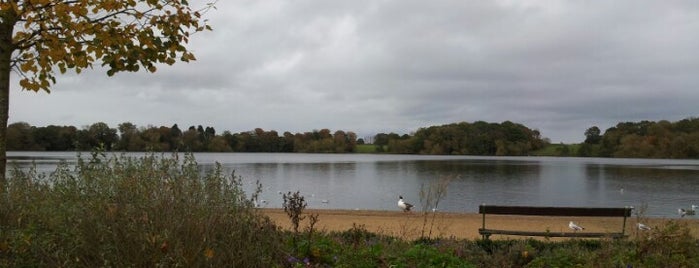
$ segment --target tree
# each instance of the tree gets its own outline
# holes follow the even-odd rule
[[[91,125],[87,130],[88,135],[89,139],[88,138],[89,145],[93,148],[100,146],[104,146],[105,150],[111,150],[113,145],[117,143],[119,138],[117,134],[117,130],[109,127],[106,123],[102,122],[98,122]]]
[[[170,147],[168,139],[170,133],[170,129],[166,127],[160,127],[150,126],[141,132],[141,138],[145,143],[145,148],[141,148],[141,150],[145,149],[147,151],[169,151]]]
[[[75,134],[77,133],[77,128],[70,126],[62,126],[50,125],[46,127],[32,127],[34,141],[36,144],[34,148],[29,147],[24,149],[54,151],[66,151],[74,149]],[[12,146],[10,139],[10,125],[8,128],[8,141],[7,139],[8,149]]]
[[[31,125],[25,122],[18,122],[12,124],[8,126],[7,131],[7,135],[8,149],[13,150],[31,150],[34,143]]]
[[[50,92],[50,85],[56,82],[55,72],[65,73],[69,68],[79,74],[84,69],[93,67],[93,63],[99,62],[106,67],[107,75],[111,76],[118,72],[126,71],[135,72],[142,68],[149,72],[155,72],[158,64],[173,64],[178,60],[188,62],[196,58],[185,46],[192,34],[211,29],[201,16],[202,12],[212,9],[214,3],[209,3],[200,10],[192,9],[186,0],[148,0],[144,1],[126,0],[95,1],[87,0],[2,0],[0,4],[0,187],[4,188],[6,164],[6,137],[9,103],[10,72],[14,70],[20,75],[19,86],[25,90]]]
[[[186,151],[194,152],[201,151],[203,147],[203,143],[199,140],[199,136],[197,130],[192,128],[190,128],[182,134],[182,149]]]
[[[584,142],[584,143],[589,144],[599,144],[602,139],[601,132],[601,130],[596,126],[592,126],[586,130],[584,134],[585,134],[586,138]]]
[[[182,131],[179,128],[177,124],[174,124],[170,129],[170,136],[169,134],[170,142],[170,148],[174,150],[180,150],[181,144]]]
[[[139,134],[137,127],[133,123],[129,122],[125,122],[118,125],[118,130],[120,134],[120,138],[117,144],[116,148],[120,150],[126,150],[126,151],[130,150],[129,146],[132,140],[136,138]]]

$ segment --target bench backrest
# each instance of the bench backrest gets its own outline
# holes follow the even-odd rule
[[[595,208],[589,207],[539,207],[517,206],[479,205],[479,214],[492,214],[515,215],[527,215],[550,216],[583,216],[606,217],[630,217],[632,209],[631,207],[617,208],[605,208],[599,207]]]

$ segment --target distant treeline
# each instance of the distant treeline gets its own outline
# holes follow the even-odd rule
[[[464,122],[418,129],[413,135],[379,134],[375,136],[374,144],[378,145],[377,150],[384,150],[389,153],[412,154],[466,155],[513,156],[527,155],[533,151],[543,148],[548,143],[541,136],[538,130],[532,130],[522,125],[508,121],[501,123],[490,123],[482,121],[471,123]]]
[[[56,126],[36,127],[24,122],[9,124],[7,131],[7,151],[84,151],[100,147],[113,151],[250,152],[346,153],[357,152],[357,146],[366,142],[351,131],[322,129],[299,133],[268,131],[258,128],[251,131],[236,133],[225,131],[219,134],[213,127],[192,126],[182,131],[176,123],[172,127],[160,126],[138,127],[130,122],[122,123],[115,129],[101,122],[79,129],[73,126]],[[523,125],[507,121],[500,123],[478,121],[471,123],[465,122],[422,128],[411,134],[381,133],[371,137],[371,144],[378,153],[460,155],[490,155],[505,156],[529,155],[549,145],[549,141],[541,136],[538,130],[533,130]],[[585,140],[582,144],[566,145],[556,145],[553,155],[564,156],[604,157],[667,158],[699,158],[699,118],[688,118],[676,122],[660,121],[623,122],[602,132],[597,126],[590,127],[584,133]]]
[[[597,126],[590,127],[584,132],[586,139],[575,152],[566,147],[560,147],[563,154],[588,157],[653,158],[699,158],[699,118],[688,118],[676,122],[660,121],[622,122],[608,129],[602,134]]]
[[[7,151],[81,151],[101,147],[110,151],[182,151],[205,152],[288,152],[311,153],[343,153],[356,152],[357,145],[366,143],[353,132],[340,130],[333,132],[327,129],[315,130],[303,133],[284,132],[281,136],[277,131],[266,131],[259,128],[249,132],[232,133],[228,131],[218,134],[213,127],[191,126],[185,130],[181,130],[176,123],[172,127],[160,126],[139,127],[129,122],[120,124],[115,130],[102,121],[80,129],[73,126],[56,126],[36,127],[24,122],[9,124],[7,134]],[[474,155],[527,155],[530,151],[540,149],[545,143],[537,130],[532,130],[522,125],[506,121],[502,123],[490,123],[480,121],[472,123],[459,123],[421,128],[411,135],[406,135],[379,133],[373,137],[373,144],[378,152],[409,154],[451,154]]]
[[[289,152],[312,153],[344,153],[353,152],[356,146],[357,138],[355,133],[339,130],[332,133],[329,129],[315,130],[311,132],[293,134],[287,131],[280,136],[276,131],[265,131],[259,128],[252,131],[234,134],[228,131],[218,135],[213,127],[191,126],[185,130],[181,130],[176,123],[172,127],[160,126],[139,127],[129,122],[119,124],[118,129],[110,128],[107,123],[99,122],[80,129],[73,126],[58,126],[36,127],[24,122],[9,124],[7,132],[7,151],[79,151],[90,150],[100,147],[109,151],[160,151],[201,152]]]

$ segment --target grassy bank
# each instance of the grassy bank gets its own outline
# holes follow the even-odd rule
[[[360,145],[356,145],[355,150],[356,153],[376,153],[376,146],[372,144],[362,144]]]
[[[648,232],[622,240],[569,240],[561,242],[543,240],[515,240],[485,241],[428,236],[413,241],[369,231],[361,224],[342,231],[324,231],[317,228],[318,215],[306,214],[303,197],[290,193],[283,199],[290,220],[307,218],[291,230],[282,230],[253,206],[256,193],[243,193],[241,179],[233,174],[223,174],[220,166],[204,175],[191,155],[156,156],[150,155],[141,158],[111,157],[98,153],[81,158],[75,166],[61,165],[50,175],[15,170],[9,177],[8,184],[2,196],[0,210],[0,267],[204,267],[508,267],[699,267],[699,245],[685,224],[671,221]]]
[[[558,156],[556,157],[565,156],[577,156],[581,145],[579,144],[564,144],[548,144],[543,148],[539,150],[532,152],[531,155],[536,156]]]

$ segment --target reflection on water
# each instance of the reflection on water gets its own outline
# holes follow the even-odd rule
[[[194,155],[203,172],[211,170],[216,162],[220,162],[227,172],[234,172],[243,178],[245,191],[249,192],[254,189],[255,181],[260,181],[264,187],[260,197],[266,200],[267,207],[281,207],[282,200],[281,193],[300,191],[312,208],[370,209],[375,210],[397,210],[396,203],[399,194],[420,208],[419,192],[421,188],[437,183],[440,178],[451,177],[447,195],[440,203],[439,211],[475,212],[480,203],[511,205],[616,207],[625,206],[644,207],[646,216],[663,217],[676,217],[677,208],[688,208],[692,204],[699,204],[699,160],[615,159],[581,158],[503,157],[390,155],[338,154],[280,154],[198,153]],[[51,172],[59,161],[75,162],[77,154],[68,152],[8,152],[11,161],[23,169],[34,163],[39,171]]]

